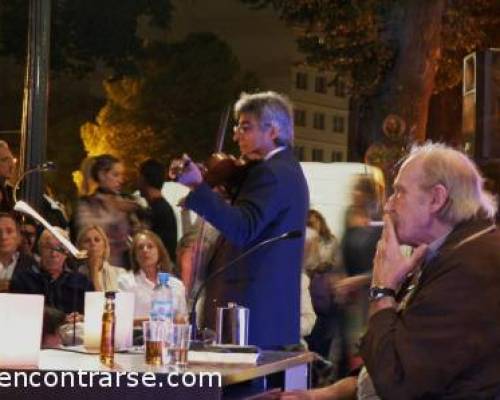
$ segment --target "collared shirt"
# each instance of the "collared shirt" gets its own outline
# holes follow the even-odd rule
[[[19,252],[15,252],[10,262],[6,265],[4,265],[1,261],[0,264],[0,280],[9,280],[11,279],[19,258]]]
[[[266,161],[273,157],[276,154],[286,149],[286,146],[280,146],[267,153],[266,155],[263,159]]]
[[[118,279],[118,287],[120,291],[135,293],[135,303],[134,316],[137,318],[141,318],[149,316],[153,291],[155,283],[149,280],[141,269],[139,272],[134,274],[132,271],[122,274]],[[172,290],[174,310],[178,313],[186,315],[187,313],[185,288],[183,282],[171,275],[170,273],[168,283]]]

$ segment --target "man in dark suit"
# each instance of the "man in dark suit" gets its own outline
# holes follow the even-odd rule
[[[190,162],[178,180],[192,189],[185,202],[185,206],[202,216],[221,233],[213,261],[208,267],[209,275],[260,242],[293,230],[304,231],[309,201],[307,184],[300,166],[292,153],[293,135],[293,121],[291,104],[285,97],[273,92],[242,94],[234,109],[237,124],[234,128],[234,140],[238,143],[242,156],[250,160],[260,160],[248,170],[245,178],[233,192],[233,197],[229,203],[205,183],[197,166]],[[287,345],[299,343],[300,297],[300,273],[304,242],[303,238],[281,241],[262,247],[233,266],[207,287],[204,317],[205,326],[214,328],[216,307],[226,306],[229,301],[250,308],[249,343],[266,348],[280,348]]]

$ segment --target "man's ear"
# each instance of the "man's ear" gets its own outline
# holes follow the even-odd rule
[[[279,137],[278,133],[278,129],[273,125],[271,125],[270,132],[270,138],[274,141]]]
[[[431,189],[431,211],[436,212],[436,213],[443,209],[447,205],[449,201],[449,197],[447,188],[441,184],[435,184]]]

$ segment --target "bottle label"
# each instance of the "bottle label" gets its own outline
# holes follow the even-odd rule
[[[156,300],[152,302],[150,315],[152,320],[166,320],[172,318],[172,302],[163,300]]]

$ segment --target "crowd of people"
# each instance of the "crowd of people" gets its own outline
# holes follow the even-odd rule
[[[135,293],[135,318],[147,318],[158,272],[169,272],[176,313],[186,316],[194,294],[202,282],[208,283],[199,309],[201,326],[214,329],[215,309],[232,301],[250,309],[249,343],[268,350],[300,348],[316,352],[321,360],[313,370],[315,384],[324,387],[310,391],[271,395],[287,399],[396,399],[437,398],[458,399],[493,398],[500,395],[500,326],[495,319],[500,310],[500,235],[494,221],[497,210],[494,198],[483,189],[483,180],[476,165],[462,153],[445,145],[431,144],[416,146],[403,161],[391,189],[367,174],[355,177],[342,238],[335,237],[321,212],[310,207],[306,181],[293,152],[293,112],[288,99],[274,92],[243,94],[234,107],[234,139],[244,157],[252,162],[229,191],[208,185],[200,168],[187,157],[171,161],[170,169],[155,160],[148,160],[139,167],[138,188],[147,206],[121,193],[125,170],[119,159],[105,153],[85,163],[88,181],[69,224],[78,247],[88,253],[84,263],[75,263],[56,236],[47,230],[41,231],[35,222],[12,213],[13,202],[7,181],[12,178],[13,158],[7,144],[0,141],[0,279],[2,292],[45,294],[47,344],[52,345],[57,325],[83,318],[85,291],[123,291]],[[181,205],[201,216],[208,225],[210,239],[203,239],[196,230],[185,233],[179,241],[173,210],[160,192],[167,174],[191,190]],[[206,255],[202,272],[195,265],[200,253]],[[58,234],[70,238],[68,229],[57,227]]]

